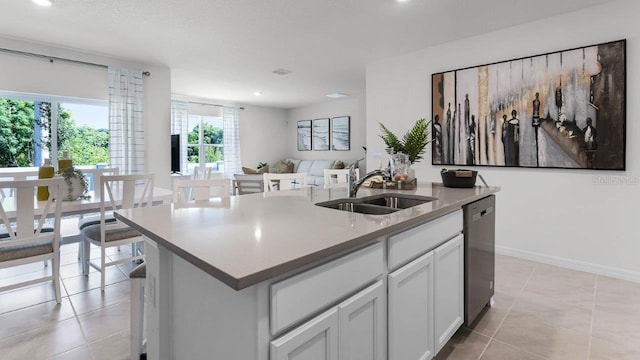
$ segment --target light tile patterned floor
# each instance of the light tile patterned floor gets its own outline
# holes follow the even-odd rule
[[[61,247],[62,304],[56,304],[54,291],[51,282],[39,284],[7,292],[0,293],[0,360],[25,359],[78,359],[89,360],[108,359],[113,360],[128,359],[129,351],[129,289],[128,272],[134,267],[130,264],[108,268],[106,276],[107,285],[104,294],[100,290],[100,273],[92,269],[89,276],[82,276],[81,267],[77,258],[78,244],[69,244]],[[50,271],[50,267],[45,267],[42,262],[14,268],[0,270],[0,284],[6,284],[18,279],[24,279]],[[127,252],[130,247],[123,247],[120,255],[115,248],[108,251],[109,258],[116,258]],[[92,256],[99,256],[99,250],[92,251]]]
[[[496,283],[495,305],[487,309],[482,318],[470,328],[462,328],[438,355],[436,359],[465,360],[560,359],[565,360],[582,359],[640,360],[640,284],[505,256],[496,255]]]
[[[633,283],[499,255],[496,260],[496,288],[495,303],[472,328],[461,328],[436,359],[474,360],[607,359],[640,359],[640,284]],[[110,268],[107,275],[108,286],[103,294],[99,289],[99,274],[95,271],[88,277],[82,277],[77,259],[77,244],[62,246],[62,264],[63,302],[58,306],[54,300],[53,289],[50,282],[0,294],[0,358],[4,360],[23,359],[57,359],[110,360],[127,359],[129,346],[129,282],[126,276],[132,265]],[[48,270],[40,263],[13,269],[0,270],[0,284]],[[109,256],[120,256],[112,250]]]

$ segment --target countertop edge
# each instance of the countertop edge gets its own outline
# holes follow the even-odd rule
[[[324,249],[254,273],[243,277],[237,278],[228,274],[209,263],[188,252],[128,219],[116,211],[115,217],[140,232],[151,240],[156,242],[198,268],[236,290],[241,290],[267,280],[321,261],[352,249],[356,249],[378,238],[412,227],[455,211],[465,205],[499,192],[499,188],[493,187],[480,194],[476,194],[457,202],[432,211],[383,228]]]

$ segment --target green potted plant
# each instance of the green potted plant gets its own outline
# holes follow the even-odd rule
[[[400,152],[408,155],[410,162],[414,164],[422,160],[425,149],[431,140],[429,136],[429,128],[431,121],[427,122],[423,117],[422,119],[417,120],[413,127],[400,138],[392,132],[383,124],[379,122],[382,133],[380,136],[387,146],[387,151],[391,154],[394,152]]]
[[[60,174],[64,179],[66,184],[67,190],[63,190],[62,201],[71,201],[76,200],[80,198],[87,198],[86,192],[88,191],[88,184],[87,180],[82,172],[78,169],[72,166],[60,170]]]

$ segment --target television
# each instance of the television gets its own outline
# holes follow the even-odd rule
[[[181,161],[180,156],[180,134],[172,134],[171,137],[171,173],[180,173],[181,169],[180,162]]]

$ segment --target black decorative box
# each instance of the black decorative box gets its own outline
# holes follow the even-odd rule
[[[466,170],[462,169],[452,170],[442,169],[441,174],[442,180],[445,187],[460,188],[471,188],[475,185],[477,173],[477,171],[473,170]]]

